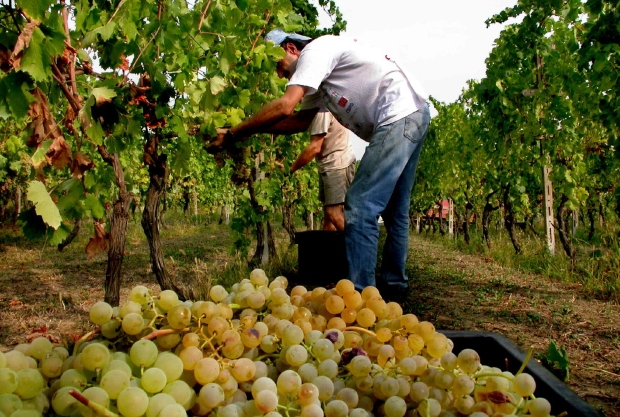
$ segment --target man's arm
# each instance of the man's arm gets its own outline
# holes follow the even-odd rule
[[[277,99],[272,101],[261,108],[256,114],[237,125],[229,129],[218,129],[217,137],[207,146],[212,150],[221,149],[226,145],[231,145],[235,142],[246,138],[255,133],[270,133],[269,129],[281,123],[289,129],[287,133],[292,131],[291,123],[287,123],[286,119],[291,117],[294,122],[296,116],[294,112],[295,107],[300,103],[306,93],[307,87],[292,85],[287,87],[284,95]],[[297,131],[302,131],[305,129],[301,129]]]
[[[290,173],[292,173],[306,165],[313,160],[320,151],[322,147],[324,139],[326,135],[324,133],[319,135],[312,135],[310,144],[301,152],[293,164],[290,169]]]

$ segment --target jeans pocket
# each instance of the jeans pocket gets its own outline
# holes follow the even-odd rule
[[[426,131],[428,127],[428,123],[425,123],[425,116],[423,112],[418,111],[405,118],[404,135],[406,137],[414,144],[419,142],[425,137]]]

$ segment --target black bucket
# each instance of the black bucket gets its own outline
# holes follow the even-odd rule
[[[482,364],[516,373],[524,362],[526,354],[508,339],[498,334],[489,332],[459,331],[447,331],[439,330],[446,336],[454,342],[453,353],[457,354],[464,349],[473,349],[479,354]],[[524,371],[532,376],[536,382],[535,395],[546,399],[551,403],[551,415],[557,415],[563,412],[567,412],[569,417],[604,417],[600,413],[587,403],[554,375],[531,357]]]
[[[310,287],[314,287],[335,285],[339,280],[348,278],[348,269],[344,239],[344,232],[316,230],[297,232],[295,235],[295,242],[298,246],[298,262],[299,278],[300,284]]]

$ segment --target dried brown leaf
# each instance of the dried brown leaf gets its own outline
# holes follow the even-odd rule
[[[104,229],[105,225],[104,223],[95,223],[94,228],[94,236],[90,238],[85,250],[89,258],[91,258],[107,249],[107,234]]]
[[[73,176],[78,179],[82,178],[84,173],[90,169],[94,168],[94,164],[90,158],[80,151],[78,151],[73,154],[73,161],[71,169]]]
[[[11,57],[13,68],[17,71],[20,67],[21,59],[23,50],[29,46],[31,40],[35,29],[39,26],[41,22],[37,20],[31,20],[24,28],[18,37],[14,48]]]
[[[49,164],[59,169],[62,169],[72,164],[72,155],[71,150],[68,144],[62,136],[56,137],[50,146],[48,151],[46,154],[46,158]]]

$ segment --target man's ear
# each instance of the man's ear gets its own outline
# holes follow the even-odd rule
[[[286,42],[284,46],[285,51],[287,52],[295,55],[299,55],[299,51],[293,42]]]

